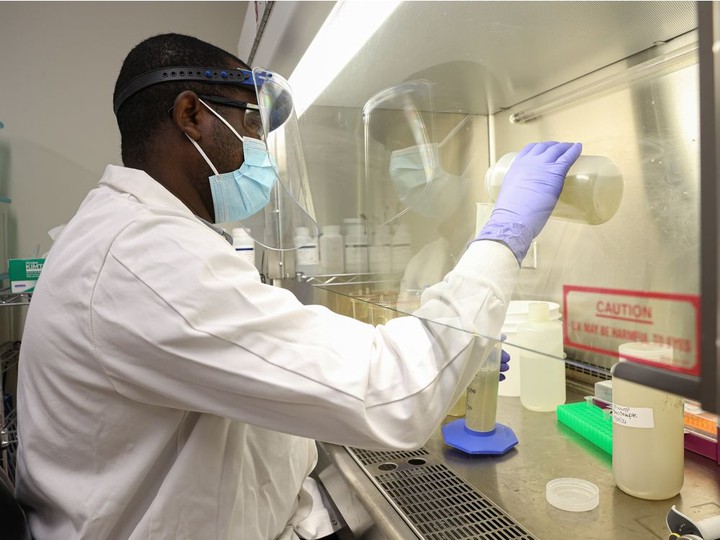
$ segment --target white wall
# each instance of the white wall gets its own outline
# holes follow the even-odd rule
[[[51,246],[47,231],[71,217],[89,190],[93,188],[108,163],[120,164],[119,136],[112,110],[112,92],[122,61],[131,48],[143,39],[159,33],[174,32],[192,35],[237,54],[237,46],[248,2],[0,2],[0,119],[6,126],[0,130],[0,196],[10,196],[8,253],[10,257],[32,256],[37,247],[42,254]]]

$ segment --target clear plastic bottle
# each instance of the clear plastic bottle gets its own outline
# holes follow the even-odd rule
[[[233,228],[232,230],[233,246],[237,254],[254,266],[255,264],[255,243],[254,241],[246,230],[242,228]]]
[[[540,412],[554,411],[558,405],[564,404],[566,399],[566,388],[562,324],[559,320],[550,319],[549,304],[544,302],[531,302],[529,306],[527,320],[517,326],[517,343],[520,348],[520,368],[521,372],[520,383],[521,388],[520,397],[522,405],[527,409]]]
[[[345,269],[347,273],[355,274],[368,272],[368,239],[363,220],[360,218],[344,218],[345,231],[344,244]]]
[[[581,155],[566,174],[565,184],[552,217],[588,224],[603,224],[614,216],[620,205],[623,193],[623,179],[620,170],[606,157],[600,156]],[[493,201],[497,200],[504,177],[517,153],[509,153],[504,155],[493,165],[488,170],[485,177],[486,188]]]
[[[392,237],[387,225],[377,225],[374,230],[372,242],[368,249],[369,257],[369,271],[372,273],[387,273],[391,272],[392,266]]]
[[[328,225],[323,227],[320,239],[320,266],[322,274],[343,274],[345,271],[344,258],[344,242],[341,234],[339,225]]]
[[[319,251],[317,242],[317,238],[311,236],[307,227],[296,227],[295,245],[300,246],[295,252],[295,271],[308,276],[317,275],[319,268]]]
[[[613,474],[616,485],[623,491],[635,497],[651,500],[664,500],[675,496],[680,492],[684,481],[684,405],[681,397],[615,377],[612,382],[613,392]],[[632,361],[625,358],[636,358],[656,360],[662,355],[672,354],[672,348],[665,345],[646,343],[626,343],[619,346],[620,361]]]
[[[519,397],[521,394],[521,372],[519,359],[522,351],[516,347],[518,326],[528,319],[529,308],[531,301],[511,301],[508,307],[505,320],[501,331],[506,337],[502,347],[510,356],[515,361],[511,362],[509,370],[504,373],[505,379],[500,383],[499,387],[498,394],[502,396]],[[559,309],[559,304],[551,302],[544,302],[548,304],[549,316],[551,320],[557,320],[561,317]]]
[[[392,254],[391,271],[395,273],[403,273],[412,256],[412,238],[407,224],[399,224],[392,238]]]

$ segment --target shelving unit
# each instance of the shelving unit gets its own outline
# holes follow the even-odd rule
[[[3,378],[0,380],[3,398],[0,413],[0,466],[10,479],[14,482],[17,445],[17,425],[16,402],[16,377],[20,346],[20,342],[7,341],[0,346],[0,371]]]
[[[14,482],[17,445],[16,385],[17,379],[17,367],[19,359],[20,341],[7,341],[0,344],[0,394],[2,398],[2,406],[0,410],[0,466],[10,479]],[[32,295],[31,293],[12,293],[9,287],[0,289],[0,308],[11,308],[29,305]]]

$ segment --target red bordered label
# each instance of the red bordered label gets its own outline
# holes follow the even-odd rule
[[[638,362],[693,375],[699,375],[700,327],[700,296],[565,285],[563,289],[563,317],[565,346],[617,357],[619,346],[624,343],[635,342],[660,343],[672,347],[672,358],[656,362],[641,358],[628,358]]]

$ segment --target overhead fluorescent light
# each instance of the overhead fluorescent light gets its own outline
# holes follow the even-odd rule
[[[289,79],[297,116],[301,116],[305,111],[332,82],[346,65],[381,26],[400,4],[401,0],[372,2],[355,0],[338,1],[299,62]]]
[[[555,111],[563,107],[576,103],[589,96],[597,96],[604,92],[614,90],[619,87],[644,78],[655,75],[662,70],[679,69],[698,63],[698,43],[696,42],[650,59],[644,62],[607,76],[600,80],[596,80],[589,84],[553,98],[547,98],[536,106],[516,112],[509,117],[510,124],[524,124],[544,115]]]

